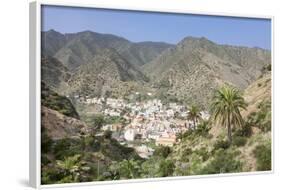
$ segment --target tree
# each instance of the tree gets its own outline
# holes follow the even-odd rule
[[[195,130],[196,125],[196,121],[197,123],[198,121],[201,117],[200,111],[199,110],[197,106],[193,105],[192,105],[188,113],[187,118],[188,120],[192,120],[193,122],[193,126]]]
[[[78,181],[79,173],[78,174],[80,167],[80,162],[79,164],[80,155],[78,154],[73,156],[65,158],[64,160],[58,160],[57,162],[57,166],[62,170],[64,174],[64,178],[65,178],[69,179],[66,181],[71,182],[76,182]]]
[[[210,126],[209,128],[209,123],[208,121],[204,121],[202,122],[198,125],[196,130],[195,133],[202,136],[206,137],[208,134],[211,128]]]
[[[172,176],[175,168],[175,165],[173,161],[171,160],[161,160],[159,164],[159,168],[158,173],[159,177],[163,177]]]
[[[159,156],[165,158],[169,157],[168,156],[172,151],[170,147],[166,146],[159,146],[161,147],[157,147],[155,150],[154,155]]]
[[[105,123],[105,121],[104,116],[100,115],[96,115],[95,117],[94,115],[93,121],[95,130],[100,130],[101,128]]]
[[[124,177],[128,179],[133,179],[139,177],[141,172],[139,171],[141,170],[140,165],[141,165],[139,161],[132,159],[128,160],[125,160],[121,161],[118,165],[118,170],[120,171],[121,177]]]
[[[217,122],[226,127],[227,127],[228,135],[228,140],[230,144],[232,141],[232,137],[231,133],[232,127],[241,126],[239,127],[243,126],[243,122],[244,122],[240,112],[241,109],[246,109],[246,104],[244,98],[243,98],[238,90],[232,87],[228,86],[223,86],[215,92],[211,106],[211,111],[213,120]]]
[[[107,129],[104,133],[104,138],[107,139],[111,139],[112,135],[112,131],[108,130]]]

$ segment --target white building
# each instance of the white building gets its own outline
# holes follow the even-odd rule
[[[136,131],[133,129],[127,129],[124,134],[124,136],[125,140],[130,141],[134,141],[136,135]]]
[[[120,112],[112,110],[106,109],[104,111],[105,116],[106,115],[108,115],[113,117],[115,116],[119,116],[122,114]]]
[[[209,113],[205,111],[201,111],[200,113],[203,120],[208,120],[210,118],[210,114]]]
[[[167,116],[170,117],[174,117],[174,111],[171,109],[170,109],[166,111]]]

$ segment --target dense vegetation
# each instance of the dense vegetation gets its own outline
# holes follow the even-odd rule
[[[71,182],[89,181],[104,180],[114,178],[114,173],[110,173],[112,166],[110,165],[128,160],[139,161],[143,160],[134,152],[134,149],[125,147],[121,145],[115,140],[106,135],[100,137],[88,136],[81,136],[81,138],[75,139],[68,138],[57,140],[50,140],[43,130],[44,140],[42,143],[42,184],[62,183]]]

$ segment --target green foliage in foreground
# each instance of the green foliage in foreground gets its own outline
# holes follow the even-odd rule
[[[126,179],[132,179],[139,178],[141,173],[141,167],[140,169],[141,163],[139,160],[129,159],[131,160],[124,160],[120,162],[112,162],[114,163],[110,165],[110,171],[113,173],[118,174],[119,177]]]
[[[252,125],[257,127],[263,131],[264,132],[272,131],[271,130],[271,101],[264,101],[260,103],[257,108],[258,108],[258,111],[256,112],[251,113],[248,117],[248,122]]]
[[[172,151],[170,147],[164,146],[159,146],[161,147],[157,147],[155,150],[154,155],[157,156],[165,158],[169,157],[168,156]]]
[[[120,163],[126,160],[134,160],[129,163],[137,162],[139,166],[143,160],[135,153],[134,149],[120,145],[116,140],[110,138],[111,134],[106,134],[100,137],[90,136],[82,136],[79,138],[64,138],[64,139],[49,141],[47,137],[43,142],[42,146],[45,147],[41,157],[42,159],[41,167],[42,171],[42,184],[64,183],[90,181],[105,180],[112,180],[117,179],[117,173],[113,172],[109,173],[111,164],[115,162]],[[127,176],[123,176],[124,172],[118,172],[119,178],[122,177],[127,178]],[[132,176],[139,176],[139,174]],[[124,166],[122,170],[123,171],[125,166]],[[43,133],[47,136],[47,134]]]
[[[240,159],[240,153],[236,147],[244,145],[240,142],[248,138],[235,135],[231,146],[227,140],[217,140],[213,147],[203,146],[194,148],[187,146],[182,147],[179,154],[178,150],[163,146],[157,147],[153,156],[146,160],[139,158],[132,149],[124,147],[114,140],[107,136],[100,137],[86,136],[80,139],[63,139],[59,141],[54,141],[51,150],[56,160],[51,160],[46,154],[42,154],[42,176],[42,184],[63,183],[90,181],[117,180],[122,179],[150,178],[157,177],[196,175],[224,173],[233,173],[242,171],[243,163]],[[266,144],[261,144],[256,147],[253,152],[257,161],[257,170],[265,171],[271,169],[271,151],[270,143]],[[198,139],[190,139],[194,143],[198,142]],[[65,149],[68,152],[66,155]]]
[[[229,143],[231,142],[223,140],[219,140],[215,142],[213,150],[217,150],[221,149],[225,150],[229,148],[231,144]]]
[[[260,171],[266,171],[271,170],[271,145],[270,143],[266,143],[266,144],[256,146],[256,147],[253,152],[257,160],[257,170]]]
[[[238,129],[236,129],[236,131],[234,133],[234,138],[235,136],[246,137],[250,137],[252,134],[253,133],[251,124],[249,122],[245,122],[243,126],[244,127],[242,127]]]
[[[200,121],[202,122],[198,124],[196,128],[196,129],[189,130],[183,133],[179,133],[177,136],[177,139],[180,140],[185,140],[189,139],[190,140],[195,139],[199,137],[211,138],[212,137],[209,133],[209,132],[211,128],[208,121]]]
[[[234,158],[240,153],[236,152],[232,152],[228,150],[219,149],[215,154],[213,159],[204,167],[200,173],[205,174],[227,173],[239,172],[242,171],[242,163]]]
[[[234,145],[238,147],[244,146],[247,142],[247,138],[245,137],[237,136],[233,138],[233,145]]]

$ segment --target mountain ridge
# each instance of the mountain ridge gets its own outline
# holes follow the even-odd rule
[[[119,53],[129,62],[135,65],[140,66],[147,62],[151,61],[154,58],[165,49],[173,46],[174,45],[162,42],[132,42],[122,37],[110,34],[105,34],[89,31],[84,31],[76,33],[70,33],[62,34],[54,30],[50,30],[46,32],[42,32],[42,52],[51,56],[53,56],[59,60],[72,70],[83,64],[87,63],[91,59],[97,54],[98,54],[100,49],[111,48],[115,49]],[[56,40],[59,44],[54,44]],[[79,52],[83,50],[83,54]],[[149,51],[146,51],[148,47]]]
[[[45,40],[46,46],[42,46],[44,54],[49,52],[48,47],[54,47],[58,51],[53,54],[53,57],[61,62],[68,70],[71,74],[68,85],[69,90],[65,91],[59,91],[65,94],[86,91],[92,92],[99,96],[105,94],[104,85],[109,89],[114,88],[113,93],[117,96],[130,93],[144,85],[153,91],[164,92],[164,96],[173,97],[181,101],[198,104],[204,107],[206,107],[214,89],[226,83],[234,86],[241,90],[245,88],[259,77],[263,72],[263,68],[271,64],[270,51],[259,48],[253,48],[229,45],[220,45],[204,37],[195,37],[187,36],[175,45],[166,44],[161,42],[141,42],[133,43],[124,38],[110,34],[102,34],[90,31],[86,31],[68,34],[61,34],[53,30],[41,34],[47,37],[43,39],[52,39],[49,44]],[[101,72],[107,77],[99,77]],[[58,44],[54,44],[56,38],[62,38],[57,40]],[[103,62],[108,64],[100,65],[99,61]],[[127,92],[121,94],[120,89]],[[109,56],[114,54],[115,59]],[[74,83],[80,83],[78,86]],[[103,65],[106,69],[102,69]],[[100,84],[96,86],[92,84]]]
[[[271,63],[270,51],[254,48],[247,48],[243,47],[219,45],[204,38],[187,37],[180,42],[175,48],[168,49],[155,59],[152,63],[144,65],[143,70],[154,81],[154,85],[159,88],[164,87],[169,88],[167,92],[180,99],[186,99],[190,102],[194,101],[194,103],[199,104],[207,105],[208,100],[212,94],[211,92],[218,87],[226,83],[234,86],[242,90],[246,88],[249,84],[257,79],[263,73],[263,68]]]

